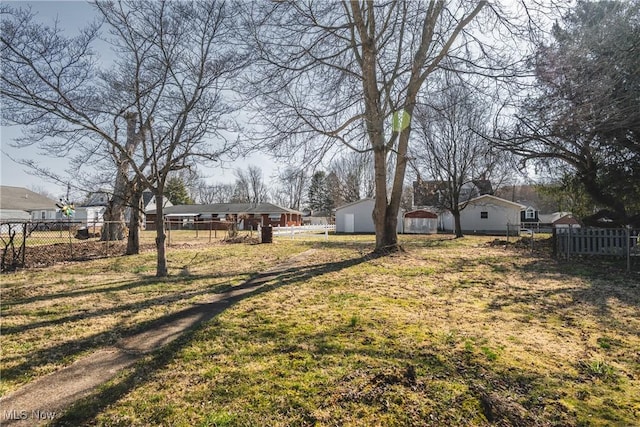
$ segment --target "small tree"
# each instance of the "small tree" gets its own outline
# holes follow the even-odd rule
[[[184,183],[179,177],[173,177],[168,180],[165,188],[165,192],[170,202],[174,205],[186,205],[193,204],[194,202],[189,195],[186,187]]]
[[[329,214],[333,206],[333,202],[327,180],[327,176],[325,172],[321,171],[317,171],[313,175],[309,186],[308,203],[310,209],[314,212],[321,212],[327,214]]]
[[[110,35],[106,40],[118,56],[108,71],[100,70],[92,47],[98,35],[98,25],[91,25],[77,37],[67,38],[58,27],[48,27],[35,21],[30,11],[2,5],[2,69],[0,91],[5,105],[2,111],[3,119],[29,127],[30,137],[23,140],[23,144],[39,143],[53,155],[65,156],[73,150],[82,150],[87,158],[107,153],[114,162],[116,171],[110,211],[119,221],[132,192],[150,188],[157,199],[156,232],[157,276],[167,276],[163,206],[162,201],[167,181],[171,173],[191,166],[193,162],[214,161],[229,150],[226,138],[218,132],[225,126],[224,116],[234,110],[222,99],[233,77],[246,63],[246,58],[232,40],[237,35],[233,8],[221,1],[182,2],[124,1],[95,1],[95,6]]]
[[[432,99],[429,105],[420,107],[416,116],[416,124],[418,136],[414,149],[415,164],[419,177],[421,171],[433,181],[439,196],[436,207],[448,210],[453,216],[456,237],[463,237],[461,221],[461,214],[469,200],[479,194],[467,189],[481,180],[485,181],[501,162],[502,156],[488,144],[482,135],[487,134],[486,124],[490,121],[484,103],[472,94],[466,86],[450,84],[445,85],[438,99]]]

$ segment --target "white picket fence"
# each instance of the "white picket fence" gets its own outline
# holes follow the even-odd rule
[[[335,232],[335,225],[306,225],[302,226],[273,227],[273,236],[282,236],[289,237],[293,240],[297,237],[316,237],[324,236],[324,240],[328,240],[328,232]]]

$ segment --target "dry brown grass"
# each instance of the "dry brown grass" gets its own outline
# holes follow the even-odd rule
[[[74,407],[61,422],[77,425],[298,425],[460,425],[539,426],[634,425],[640,416],[640,281],[637,273],[627,274],[617,266],[592,262],[561,263],[524,249],[491,245],[492,238],[403,237],[406,253],[382,257],[370,257],[371,237],[344,236],[314,243],[315,249],[295,268],[283,272],[261,293],[243,300],[202,327],[125,372],[93,396]],[[24,326],[13,337],[30,336],[33,341],[47,330],[29,310],[45,310],[43,299],[52,292],[58,304],[71,303],[63,296],[76,286],[84,291],[72,301],[88,311],[89,319],[101,319],[88,304],[112,299],[111,308],[122,316],[118,322],[103,319],[102,335],[136,327],[159,311],[190,303],[221,287],[236,284],[251,273],[308,248],[299,241],[263,246],[238,245],[231,266],[222,251],[235,250],[216,246],[203,258],[196,257],[191,277],[179,278],[180,266],[196,254],[190,250],[171,266],[176,278],[144,289],[144,298],[131,270],[151,265],[142,258],[113,273],[114,264],[91,263],[84,267],[84,275],[62,268],[59,275],[75,278],[75,284],[52,282],[49,291],[38,291],[36,299],[14,296],[21,303],[11,305],[13,323]],[[91,332],[81,332],[82,321],[52,329],[53,334],[69,329],[76,337],[68,340],[88,342]],[[21,372],[58,366],[41,363],[24,369],[31,352],[12,348],[23,359]],[[120,310],[127,298],[142,298],[140,308]],[[131,288],[121,295],[109,286]],[[214,276],[221,268],[230,272],[228,277]],[[52,355],[51,347],[35,351]]]

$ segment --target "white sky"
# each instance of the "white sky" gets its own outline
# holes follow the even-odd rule
[[[69,165],[65,159],[51,157],[42,152],[36,147],[23,148],[19,149],[11,146],[13,140],[21,135],[21,128],[16,126],[7,127],[0,127],[0,144],[1,148],[0,163],[0,183],[3,185],[42,189],[50,193],[57,198],[66,194],[66,186],[43,180],[43,178],[29,174],[30,170],[10,159],[24,159],[36,161],[40,166],[47,168],[61,176],[65,176],[65,168]],[[16,7],[31,6],[33,11],[37,13],[37,20],[51,23],[57,18],[61,27],[66,28],[72,35],[91,21],[96,14],[91,5],[81,0],[71,1],[31,1],[1,0]],[[255,154],[246,159],[241,159],[234,163],[227,163],[221,166],[200,169],[201,173],[209,183],[224,182],[231,182],[235,180],[233,169],[240,167],[245,168],[249,165],[256,165],[262,169],[264,177],[267,182],[277,171],[276,163],[267,156],[262,154]],[[73,176],[69,176],[69,181],[73,182]]]

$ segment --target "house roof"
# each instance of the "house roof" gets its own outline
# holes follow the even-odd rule
[[[418,180],[413,182],[413,188],[414,204],[417,206],[437,206],[442,204],[442,195],[449,191],[450,181],[434,180]],[[486,179],[477,179],[466,183],[462,188],[463,192],[468,197],[475,195],[493,194],[493,190],[491,182]]]
[[[574,218],[572,214],[567,214],[558,219],[554,221],[553,222],[554,225],[567,225],[580,224],[580,222],[575,218]]]
[[[540,222],[544,223],[553,224],[559,223],[560,224],[575,224],[579,222],[572,216],[571,212],[555,212],[550,214],[543,214],[539,215]]]
[[[484,200],[495,203],[511,206],[520,210],[526,209],[526,206],[519,203],[514,202],[491,195],[485,194],[469,200],[470,201],[460,203],[459,205],[475,204]]]
[[[261,203],[257,204],[245,203],[216,203],[218,204],[195,205],[178,205],[165,207],[163,210],[164,214],[177,215],[175,214],[190,215],[194,214],[206,216],[214,214],[275,214],[290,213],[302,215],[302,213],[291,209],[285,208],[269,203]],[[146,214],[155,214],[157,210],[149,210]]]
[[[155,195],[149,190],[144,190],[142,193],[142,198],[143,208],[146,213],[155,213],[155,206],[156,206],[155,199]],[[168,198],[167,196],[163,195],[163,205],[165,209],[168,207],[173,206],[172,202]],[[151,209],[152,206],[154,209]]]
[[[146,207],[155,196],[154,195],[151,191],[147,190],[144,190],[142,193],[142,201],[143,207]]]
[[[22,187],[0,186],[0,209],[15,210],[20,210],[29,212],[34,210],[51,209],[56,209],[56,201],[27,189]]]

